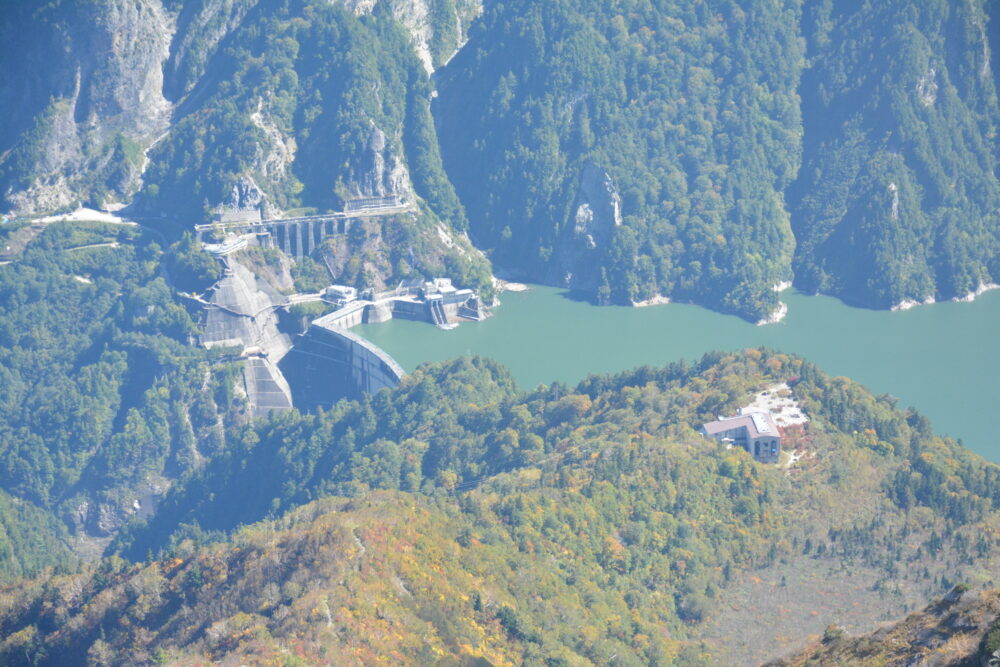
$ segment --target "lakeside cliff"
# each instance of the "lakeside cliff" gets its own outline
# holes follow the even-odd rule
[[[870,308],[964,297],[1000,280],[996,127],[995,27],[984,0],[966,2],[893,0],[876,8],[835,0],[813,3],[716,0],[698,8],[679,0],[625,10],[605,0],[547,2],[528,8],[502,2],[483,9],[477,0],[371,0],[262,3],[252,0],[106,0],[77,7],[57,2],[36,10],[14,5],[0,17],[0,49],[6,62],[22,63],[0,75],[0,108],[9,121],[0,131],[0,195],[13,214],[45,213],[89,202],[167,218],[173,231],[203,220],[220,206],[278,214],[291,210],[336,208],[352,196],[413,193],[424,202],[417,226],[425,236],[469,233],[506,274],[579,290],[597,302],[691,301],[755,321],[771,318],[781,309],[773,286],[787,281]]]

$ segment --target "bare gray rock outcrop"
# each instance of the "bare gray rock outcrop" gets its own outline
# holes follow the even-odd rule
[[[581,170],[580,181],[570,220],[563,232],[556,250],[556,275],[550,276],[550,280],[557,283],[561,282],[570,288],[590,291],[598,287],[600,278],[595,271],[598,261],[610,245],[615,229],[622,224],[621,211],[621,200],[611,176],[600,166],[588,161]]]
[[[4,181],[4,194],[16,214],[32,214],[67,207],[91,194],[110,188],[104,197],[121,198],[130,195],[138,183],[141,149],[168,126],[172,105],[162,96],[163,81],[162,68],[174,30],[174,21],[159,0],[105,0],[66,7],[45,8],[23,20],[35,20],[41,25],[8,24],[0,38],[18,40],[17,31],[41,31],[46,38],[27,45],[20,76],[35,82],[7,83],[0,92],[19,96],[25,107],[7,109],[19,117],[8,116],[9,124],[33,127],[31,131],[2,137],[4,155],[0,165],[11,169]]]
[[[36,10],[26,5],[0,17],[0,52],[21,65],[17,76],[0,77],[0,116],[8,120],[0,132],[0,194],[15,215],[33,215],[68,209],[82,202],[97,205],[128,203],[141,185],[149,148],[168,134],[172,121],[186,117],[216,85],[211,65],[230,36],[257,10],[266,9],[258,0],[204,0],[200,2],[167,3],[163,0],[97,0],[91,3],[58,3]],[[379,2],[386,3],[392,15],[412,36],[415,51],[429,73],[446,62],[464,42],[470,23],[482,10],[482,0],[460,0],[440,5],[427,0],[335,0],[357,14],[371,13]],[[236,205],[243,206],[245,198],[282,189],[289,182],[297,148],[287,126],[271,117],[266,97],[247,110],[251,120],[260,130],[253,158],[240,175]],[[367,152],[356,157],[353,175],[346,183],[349,197],[410,192],[409,176],[396,128],[380,127],[373,124]],[[266,214],[277,213],[279,204],[266,196],[261,205]],[[207,203],[209,207],[234,204],[223,197]]]
[[[405,164],[392,148],[385,134],[373,121],[369,121],[370,131],[366,148],[352,167],[352,177],[348,185],[352,196],[359,197],[384,196],[390,194],[406,194],[412,190],[409,174]]]
[[[468,29],[473,19],[481,13],[483,8],[483,0],[456,0],[450,8],[451,16],[434,16],[433,0],[340,0],[344,6],[358,14],[371,13],[379,2],[388,3],[393,16],[412,36],[417,54],[428,73],[432,73],[438,67],[446,63],[465,42]],[[437,52],[445,45],[451,46],[447,53]]]

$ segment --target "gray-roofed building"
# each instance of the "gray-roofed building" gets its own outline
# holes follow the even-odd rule
[[[769,412],[750,412],[704,424],[701,428],[701,433],[720,442],[729,442],[746,450],[757,460],[763,463],[778,463],[781,451],[781,433]]]

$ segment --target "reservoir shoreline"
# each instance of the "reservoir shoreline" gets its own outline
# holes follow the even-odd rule
[[[789,289],[781,295],[789,310],[782,321],[764,327],[693,305],[674,303],[644,308],[624,306],[595,306],[567,296],[565,290],[532,284],[527,292],[507,292],[493,319],[445,331],[420,322],[399,321],[356,327],[355,332],[387,351],[409,372],[421,363],[468,355],[488,356],[506,365],[524,390],[557,381],[573,385],[589,375],[619,372],[643,365],[661,366],[682,359],[694,361],[710,350],[729,351],[762,346],[804,357],[829,374],[852,377],[877,394],[888,393],[898,398],[900,407],[913,406],[931,419],[937,432],[961,439],[966,446],[994,462],[1000,462],[1000,442],[993,437],[993,421],[1000,403],[1000,346],[996,335],[1000,325],[1000,290],[987,291],[971,302],[944,302],[904,311],[880,311],[849,307],[833,297],[806,295]]]

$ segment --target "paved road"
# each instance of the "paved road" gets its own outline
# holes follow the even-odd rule
[[[321,222],[345,219],[388,216],[415,210],[415,205],[407,204],[402,206],[377,208],[347,212],[338,212],[319,215],[290,218],[271,219],[258,221],[223,223],[208,223],[195,225],[195,231],[209,231],[218,230],[227,231],[245,229],[256,229],[276,225],[295,224],[313,222]]]
[[[326,301],[323,293],[312,294],[304,293],[302,294],[294,294],[288,296],[288,304],[293,305],[302,303],[319,302]]]
[[[245,313],[233,310],[224,306],[207,301],[202,295],[186,292],[179,292],[178,295],[184,298],[195,301],[204,306],[210,307],[214,307],[234,315],[253,319],[270,310],[274,310],[297,304],[315,302],[327,302],[322,294],[323,293],[311,294],[306,293],[289,295],[286,303],[275,304],[266,306],[256,313]]]

